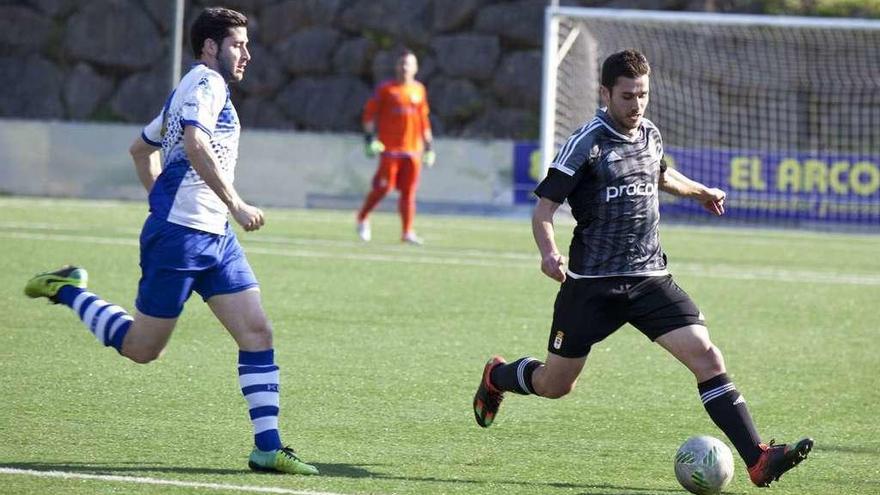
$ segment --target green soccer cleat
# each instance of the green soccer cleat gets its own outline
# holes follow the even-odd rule
[[[51,272],[40,273],[29,280],[24,288],[24,292],[27,297],[33,298],[46,297],[53,303],[58,303],[56,296],[61,287],[69,285],[85,289],[87,287],[88,277],[87,271],[83,268],[67,265],[58,270]]]
[[[300,460],[294,450],[289,446],[278,450],[270,451],[262,451],[256,448],[252,452],[249,457],[248,465],[251,470],[262,472],[269,472],[308,475],[316,475],[320,473],[317,468]]]

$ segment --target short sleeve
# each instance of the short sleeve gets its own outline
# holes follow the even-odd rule
[[[654,157],[660,160],[661,172],[665,172],[667,165],[665,158],[665,153],[662,136],[658,128],[651,123],[650,122],[648,138],[650,148]]]
[[[570,175],[556,168],[551,168],[545,178],[537,187],[534,192],[539,197],[551,200],[556,203],[562,204],[577,185],[583,174]]]
[[[186,94],[180,95],[183,99],[181,118],[182,126],[192,125],[200,128],[209,135],[213,135],[214,130],[221,111],[225,105],[228,97],[228,91],[225,83],[219,74],[208,72]]]
[[[598,156],[598,148],[595,141],[594,127],[584,126],[569,137],[565,144],[561,147],[551,163],[550,168],[558,170],[567,175],[572,176],[595,157]]]
[[[164,114],[164,108],[163,111],[146,126],[143,128],[141,136],[146,143],[152,146],[161,147],[163,118]]]

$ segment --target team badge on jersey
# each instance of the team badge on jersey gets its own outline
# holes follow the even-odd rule
[[[554,339],[553,346],[554,349],[560,349],[562,345],[564,337],[564,332],[561,331],[557,331]]]
[[[612,150],[607,154],[606,158],[606,162],[610,163],[623,160],[623,159],[616,151]]]
[[[411,104],[416,105],[420,103],[422,99],[421,95],[417,93],[414,93],[410,95]]]

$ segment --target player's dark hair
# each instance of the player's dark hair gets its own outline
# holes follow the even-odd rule
[[[193,24],[190,31],[191,44],[195,58],[200,58],[204,44],[207,39],[213,39],[218,46],[222,44],[223,39],[229,35],[230,29],[238,27],[246,27],[248,22],[247,18],[244,14],[230,9],[219,7],[209,7],[202,11]]]
[[[615,53],[607,57],[603,63],[601,75],[601,84],[610,91],[620,76],[634,79],[646,75],[650,75],[650,67],[646,57],[639,51],[632,49],[628,49],[623,51]]]

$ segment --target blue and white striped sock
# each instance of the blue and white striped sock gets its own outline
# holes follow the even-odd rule
[[[255,446],[262,451],[269,451],[281,449],[282,445],[278,429],[279,399],[279,368],[274,363],[274,349],[255,352],[239,351],[239,362],[238,369],[240,386],[243,394],[249,405],[249,412],[254,430]]]
[[[70,285],[66,285],[59,290],[56,296],[57,301],[72,308],[93,334],[104,346],[112,346],[120,353],[124,338],[128,331],[133,319],[124,309],[119,306],[109,303],[101,299],[96,295],[81,288]]]

